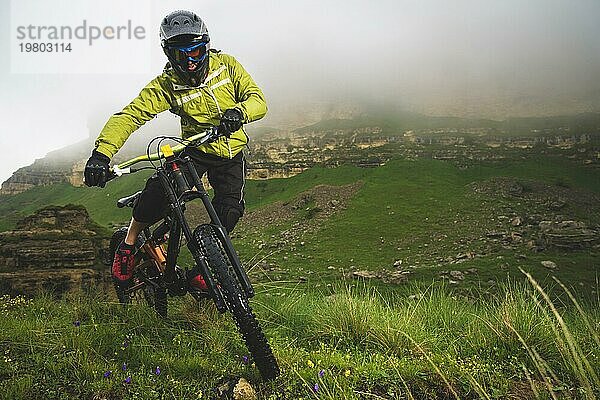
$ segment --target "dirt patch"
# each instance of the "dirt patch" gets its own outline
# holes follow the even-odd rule
[[[312,232],[333,215],[347,208],[348,203],[362,186],[363,182],[357,182],[352,184],[340,186],[320,185],[301,193],[289,202],[277,202],[246,214],[240,222],[239,230],[250,234],[259,232],[267,226],[277,226],[286,225],[293,221],[292,228],[281,233],[288,237],[297,237],[301,233]]]

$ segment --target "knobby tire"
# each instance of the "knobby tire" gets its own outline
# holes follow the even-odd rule
[[[247,296],[240,286],[228,259],[211,225],[205,225],[196,230],[196,240],[203,250],[212,273],[217,281],[228,308],[257,367],[262,377],[267,381],[275,379],[280,373],[279,366],[270,346],[249,304]]]

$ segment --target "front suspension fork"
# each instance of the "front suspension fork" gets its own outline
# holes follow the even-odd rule
[[[181,235],[182,231],[187,241],[187,246],[207,285],[210,295],[214,299],[216,307],[220,312],[224,312],[227,308],[220,290],[211,275],[207,264],[205,258],[202,254],[201,250],[194,239],[192,232],[185,219],[183,211],[178,199],[164,171],[159,170],[158,175],[164,189],[171,212],[173,216],[173,223],[171,229],[165,276],[167,281],[172,280],[175,274],[175,265],[178,254]]]
[[[249,298],[253,297],[255,293],[250,281],[233,246],[230,238],[220,220],[196,170],[189,157],[182,158],[182,163],[189,172],[192,177],[193,183],[197,190],[198,194],[206,209],[219,240],[223,245],[226,253],[232,265],[238,279],[244,291]]]

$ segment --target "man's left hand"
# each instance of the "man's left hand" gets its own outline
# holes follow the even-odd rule
[[[232,133],[238,130],[242,127],[243,121],[243,116],[242,112],[238,109],[232,108],[234,109],[227,109],[222,116],[221,121],[219,127],[219,133],[225,136],[230,137]]]

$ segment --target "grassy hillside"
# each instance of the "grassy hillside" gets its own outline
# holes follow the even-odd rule
[[[467,277],[464,282],[476,285],[517,273],[519,266],[528,269],[543,281],[551,272],[542,266],[541,261],[551,260],[559,266],[552,273],[589,291],[595,290],[599,273],[598,250],[560,251],[551,248],[541,251],[527,247],[527,242],[536,238],[537,232],[528,225],[531,219],[552,220],[558,217],[568,220],[582,221],[592,228],[600,224],[599,196],[600,180],[596,172],[565,160],[549,158],[510,163],[482,165],[467,169],[460,169],[449,163],[431,160],[393,161],[380,168],[365,170],[350,167],[342,171],[313,169],[292,180],[260,182],[260,193],[253,193],[256,199],[264,192],[263,202],[275,200],[290,200],[292,193],[302,190],[309,183],[344,184],[356,179],[364,183],[344,207],[327,218],[319,219],[328,206],[314,203],[319,193],[331,190],[326,187],[319,187],[303,193],[306,200],[301,207],[283,202],[263,211],[271,217],[255,220],[251,212],[236,233],[239,238],[238,246],[246,258],[263,259],[274,272],[263,274],[270,279],[297,281],[301,278],[317,285],[337,279],[354,270],[390,270],[395,262],[402,260],[401,268],[409,273],[412,278],[429,281],[445,270],[466,271],[476,267],[477,273]],[[522,188],[523,193],[513,196],[494,193],[495,187],[486,193],[477,193],[472,185],[496,185],[501,178]],[[508,245],[496,242],[487,236],[495,232],[519,233],[521,242]],[[564,199],[564,205],[558,210],[551,209],[554,198]],[[521,227],[512,226],[511,221],[518,216],[524,221]],[[330,179],[334,173],[339,181]]]
[[[105,189],[81,187],[74,187],[67,183],[48,186],[39,186],[14,196],[0,196],[0,232],[12,228],[17,220],[47,205],[57,205],[76,204],[85,206],[91,216],[97,223],[107,226],[112,223],[128,221],[131,215],[131,209],[118,209],[115,204],[119,198],[136,192],[142,188],[149,173],[141,172],[111,181]]]
[[[574,251],[561,251],[550,248],[541,251],[526,244],[539,237],[534,221],[561,219],[579,221],[592,228],[600,226],[600,178],[594,169],[561,158],[542,157],[518,162],[484,163],[464,170],[448,162],[421,159],[413,161],[394,160],[379,168],[367,169],[347,166],[331,169],[316,167],[292,178],[246,182],[247,214],[233,236],[244,260],[253,267],[257,279],[285,280],[295,283],[300,280],[324,285],[356,270],[375,271],[401,269],[413,280],[426,281],[440,277],[443,271],[458,270],[466,275],[461,287],[492,285],[510,275],[518,274],[518,267],[525,268],[543,282],[551,273],[589,293],[597,288],[596,280],[599,274],[598,249],[592,248]],[[131,211],[118,209],[113,205],[117,198],[134,192],[143,186],[145,177],[140,173],[110,182],[106,189],[76,188],[66,185],[39,187],[15,196],[4,197],[0,203],[0,229],[10,228],[16,219],[48,204],[81,204],[86,206],[93,219],[103,225],[127,222]],[[507,243],[489,237],[498,231],[508,236],[518,234],[519,243]],[[559,267],[551,271],[542,266],[541,262],[550,260]],[[520,188],[521,192],[511,195],[504,186]],[[518,217],[524,222],[518,227],[512,226],[511,221]],[[557,201],[562,202],[559,210],[552,207]],[[464,272],[474,268],[478,271],[470,274]],[[393,267],[400,260],[400,268]]]

